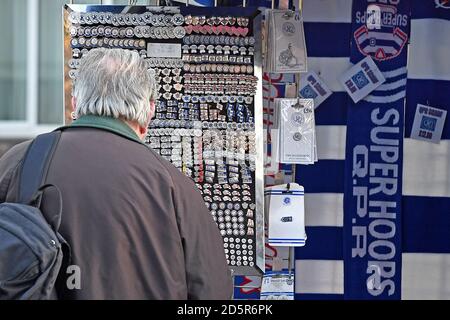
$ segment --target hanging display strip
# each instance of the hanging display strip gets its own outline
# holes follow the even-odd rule
[[[409,38],[411,3],[406,1],[392,1],[388,7],[381,2],[354,0],[352,17],[368,14],[372,10],[379,10],[384,18],[392,15],[392,20],[382,18],[383,22],[377,29],[370,24],[354,18],[352,22],[352,36],[350,60],[354,65],[349,72],[354,74],[345,83],[353,98],[348,100],[346,142],[343,249],[344,263],[344,299],[357,299],[400,300],[402,290],[402,176],[405,85],[396,85],[404,80],[406,85],[408,51],[406,46]]]
[[[138,52],[148,63],[148,71],[156,77],[158,96],[154,118],[151,123],[146,143],[185,174],[194,180],[223,238],[227,261],[236,274],[246,275],[259,274],[264,270],[263,186],[262,85],[260,16],[257,10],[250,8],[219,8],[179,7],[66,5],[64,10],[65,26],[65,101],[66,115],[70,114],[71,109],[70,102],[72,82],[77,76],[77,69],[84,54],[94,48],[122,48]],[[72,121],[66,116],[66,122]]]

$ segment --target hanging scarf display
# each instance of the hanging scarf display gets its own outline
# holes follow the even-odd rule
[[[368,56],[372,58],[385,79],[384,83],[356,103],[349,99],[348,109],[346,153],[344,210],[344,294],[346,299],[401,299],[402,217],[402,172],[404,105],[407,71],[407,47],[410,25],[410,1],[400,0],[378,1],[354,0],[353,5],[350,61],[355,65]],[[371,70],[362,70],[347,84],[357,90],[370,83]]]

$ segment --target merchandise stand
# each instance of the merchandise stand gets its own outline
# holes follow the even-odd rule
[[[261,34],[262,18],[258,10],[247,7],[244,0],[241,8],[217,7],[217,0],[212,8],[189,6],[189,0],[181,7],[161,7],[158,0],[155,5],[135,5],[137,1],[128,1],[129,6],[110,5],[79,5],[72,2],[64,7],[65,114],[66,123],[71,123],[70,100],[72,85],[76,78],[76,69],[83,54],[95,47],[124,48],[138,52],[147,60],[149,69],[157,77],[159,95],[156,116],[151,125],[146,143],[195,181],[223,236],[226,255],[233,276],[261,276],[265,270],[264,194],[262,80],[262,45]],[[289,247],[288,270],[290,276],[295,267],[294,247]],[[296,182],[296,164],[292,168],[292,182]],[[227,25],[226,32],[215,30],[222,25]],[[153,47],[165,47],[166,52],[158,52]],[[300,74],[296,74],[297,91],[300,83]],[[302,12],[302,0],[298,1],[298,8]],[[223,88],[222,94],[213,90]],[[273,85],[269,75],[269,89]],[[193,154],[194,161],[186,158]],[[269,109],[273,99],[269,96]],[[235,86],[226,86],[231,81]],[[236,141],[244,142],[240,147]],[[272,10],[276,3],[272,0]],[[179,22],[173,17],[181,17]]]
[[[205,8],[186,5],[181,7],[135,6],[133,0],[127,5],[77,5],[72,2],[64,7],[65,108],[66,124],[71,122],[70,97],[80,60],[90,49],[99,47],[114,48],[123,48],[136,51],[148,62],[149,71],[157,77],[159,95],[155,118],[152,122],[146,142],[155,150],[195,181],[223,236],[226,256],[233,275],[260,276],[265,270],[264,216],[263,125],[262,90],[261,15],[257,9],[246,7],[245,1],[242,8],[224,7]]]

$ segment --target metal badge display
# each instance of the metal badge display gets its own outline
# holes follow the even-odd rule
[[[152,121],[146,143],[163,157],[170,161],[185,174],[194,180],[223,238],[225,254],[230,267],[235,275],[258,275],[264,272],[264,208],[262,87],[261,16],[258,10],[250,8],[220,8],[176,7],[64,5],[65,49],[65,97],[66,123],[72,122],[70,102],[72,81],[76,79],[80,61],[89,50],[100,47],[109,48],[121,48],[136,51],[146,60],[149,72],[153,74],[157,83],[158,96],[155,117]]]

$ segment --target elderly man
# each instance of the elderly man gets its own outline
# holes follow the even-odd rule
[[[193,182],[169,163],[156,154],[142,142],[147,133],[147,129],[154,112],[154,81],[148,73],[145,61],[135,52],[117,49],[94,49],[83,57],[75,85],[72,102],[76,121],[64,128],[50,167],[46,182],[58,186],[63,196],[63,213],[60,232],[71,246],[71,264],[76,267],[69,270],[61,270],[59,278],[58,295],[60,299],[229,299],[232,294],[232,281],[226,262],[220,235]],[[0,161],[0,202],[15,202],[16,184],[13,178],[30,142],[26,142],[11,149]],[[50,212],[56,208],[50,195],[43,198],[43,212]],[[72,270],[79,270],[80,281],[74,285],[66,286]]]

